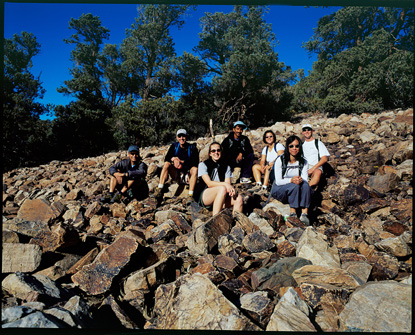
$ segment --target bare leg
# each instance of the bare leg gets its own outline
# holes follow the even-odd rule
[[[213,216],[221,211],[224,205],[227,194],[226,188],[223,186],[215,186],[217,187],[207,188],[203,193],[203,198],[202,196],[203,203],[207,206],[213,205],[212,214]]]
[[[320,180],[322,173],[323,172],[319,169],[317,169],[311,174],[311,178],[309,184],[310,186],[314,186],[318,184]]]
[[[196,167],[192,167],[190,170],[189,188],[189,191],[194,191],[195,185],[196,185],[197,177],[198,168]]]
[[[238,195],[236,198],[228,196],[225,201],[223,208],[229,208],[233,206],[233,213],[236,212],[242,212],[243,210],[243,199],[241,195]]]
[[[168,177],[170,168],[171,167],[171,163],[169,162],[165,162],[162,169],[160,176],[159,184],[164,184],[166,181]]]
[[[255,164],[252,169],[254,178],[257,183],[261,182],[261,166],[259,164]]]
[[[269,178],[270,174],[270,170],[268,169],[266,169],[264,176],[264,182],[263,184],[264,186],[268,186]]]

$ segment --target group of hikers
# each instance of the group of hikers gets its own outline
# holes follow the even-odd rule
[[[311,198],[321,179],[323,171],[323,165],[327,162],[329,153],[325,145],[319,140],[313,138],[313,127],[309,124],[302,125],[302,134],[304,138],[304,143],[297,135],[291,135],[286,139],[285,146],[277,142],[275,133],[271,130],[266,130],[263,136],[264,147],[262,151],[260,160],[255,164],[255,157],[249,138],[242,133],[247,127],[242,121],[238,121],[233,124],[233,129],[221,143],[214,142],[209,145],[209,159],[199,163],[199,152],[195,144],[187,143],[188,135],[186,129],[179,129],[176,134],[177,141],[171,145],[166,155],[158,183],[152,196],[159,200],[163,199],[163,191],[164,185],[170,176],[173,180],[181,184],[188,184],[188,201],[196,201],[199,205],[212,211],[212,216],[218,213],[224,208],[233,208],[233,211],[243,212],[243,198],[232,185],[238,181],[243,184],[252,183],[252,176],[256,182],[251,191],[261,194],[268,195],[283,203],[288,203],[290,208],[290,216],[297,216],[297,210],[301,212],[300,219],[304,224],[309,225],[308,210],[311,203]],[[128,158],[116,163],[109,168],[110,180],[109,192],[102,200],[108,202],[127,202],[134,198],[141,200],[149,196],[149,190],[145,179],[147,172],[147,165],[141,160],[139,148],[132,144],[128,149]]]

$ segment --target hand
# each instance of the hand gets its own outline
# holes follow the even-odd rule
[[[301,184],[303,180],[302,179],[300,176],[296,176],[292,178],[291,181],[293,183],[299,185]]]
[[[226,189],[227,192],[230,197],[233,197],[236,193],[235,189],[231,186],[231,185],[227,184],[225,185]]]
[[[173,164],[176,169],[180,169],[181,167],[181,163],[178,157],[174,157],[171,159]]]
[[[308,175],[310,175],[315,171],[315,167],[313,167],[308,170]]]
[[[243,158],[242,153],[239,153],[239,154],[236,159],[236,162],[239,163],[241,162]]]
[[[269,168],[267,166],[263,165],[261,165],[261,173],[264,174],[266,169]]]

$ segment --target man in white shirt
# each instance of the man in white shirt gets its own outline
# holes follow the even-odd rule
[[[330,155],[325,145],[321,141],[313,139],[313,130],[311,124],[304,124],[302,127],[302,133],[305,139],[302,146],[305,159],[309,162],[309,167],[308,174],[310,179],[309,184],[312,187],[316,187],[320,181],[323,170],[323,165],[327,162]]]

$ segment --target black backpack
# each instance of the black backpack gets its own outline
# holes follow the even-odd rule
[[[274,163],[270,172],[269,178],[269,182],[272,184],[274,183],[275,177],[275,171],[274,171],[276,160],[281,157],[282,167],[282,176],[284,176],[286,172],[287,168],[287,166],[284,159],[284,154],[283,154],[279,156],[274,160]],[[301,162],[299,164],[299,170],[300,176],[304,165],[304,164],[305,163]]]

